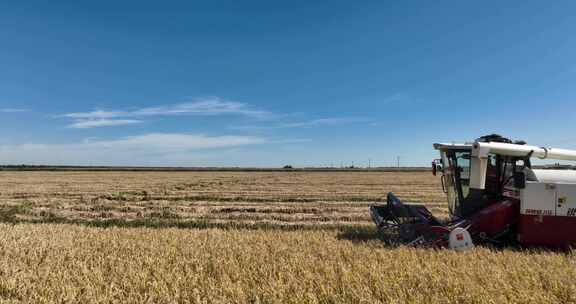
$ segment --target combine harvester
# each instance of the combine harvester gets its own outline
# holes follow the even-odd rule
[[[388,193],[387,205],[375,205],[370,208],[371,215],[384,239],[391,244],[404,244],[416,246],[462,250],[471,248],[476,244],[513,245],[564,248],[576,245],[576,171],[570,170],[532,169],[531,158],[575,161],[576,151],[530,146],[521,141],[515,142],[497,135],[489,135],[477,139],[474,143],[456,144],[434,144],[434,148],[440,152],[441,159],[433,161],[433,174],[441,173],[442,188],[447,195],[450,217],[448,221],[439,220],[423,205],[402,203],[393,193]]]

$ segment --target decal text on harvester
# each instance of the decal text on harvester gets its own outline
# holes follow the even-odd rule
[[[527,215],[540,215],[549,216],[553,215],[553,214],[552,210],[544,210],[530,209],[526,209],[524,213]]]

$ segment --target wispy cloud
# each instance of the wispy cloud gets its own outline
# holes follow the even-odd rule
[[[194,151],[229,148],[267,143],[266,139],[261,137],[229,135],[221,136],[210,136],[199,134],[161,133],[153,133],[110,140],[86,140],[78,143],[60,144],[42,144],[34,143],[15,145],[0,145],[0,152],[3,156],[3,162],[14,163],[75,164],[100,164],[112,163],[121,165],[126,164],[141,164],[149,162],[168,161],[175,161],[169,156],[174,154],[187,155],[192,159],[194,158]]]
[[[120,119],[88,119],[86,120],[79,120],[73,123],[68,126],[69,128],[84,129],[90,128],[105,127],[118,126],[136,124],[144,122],[140,120]]]
[[[408,94],[399,92],[391,95],[379,101],[382,104],[409,104],[414,102],[415,101],[413,97]]]
[[[14,113],[29,112],[29,109],[19,108],[0,108],[0,113]]]
[[[262,119],[271,117],[272,113],[267,111],[255,109],[244,103],[226,100],[216,97],[213,97],[172,105],[142,108],[128,111],[116,110],[97,110],[86,112],[78,112],[59,115],[62,117],[73,119],[74,123],[69,126],[74,128],[76,125],[92,127],[112,126],[112,121],[119,122],[125,122],[113,125],[123,125],[135,123],[141,121],[134,119],[156,116],[198,115],[239,115]],[[90,123],[93,121],[102,121],[102,124]],[[104,123],[105,120],[109,124]]]
[[[115,118],[125,116],[129,116],[129,112],[116,112],[110,111],[94,110],[96,111],[86,112],[71,113],[60,115],[63,117],[71,118],[76,119],[98,119]]]
[[[365,122],[369,120],[362,118],[321,118],[317,119],[306,121],[287,123],[280,124],[275,127],[280,128],[300,128],[320,126],[331,125],[338,125],[354,123],[361,122]]]
[[[318,118],[320,119],[306,120],[307,121],[287,122],[264,126],[265,125],[253,126],[238,126],[232,127],[232,129],[241,130],[252,130],[275,129],[302,128],[306,128],[326,126],[332,126],[366,122],[370,122],[372,120],[365,118]]]
[[[222,100],[218,98],[209,99],[186,103],[169,106],[151,107],[142,109],[128,113],[133,116],[147,116],[170,115],[211,115],[234,114],[262,118],[271,115],[271,113],[266,111],[252,109],[246,104],[238,102]]]

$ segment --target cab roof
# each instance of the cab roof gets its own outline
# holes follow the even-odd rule
[[[474,144],[470,143],[436,143],[432,146],[437,150],[471,150]]]

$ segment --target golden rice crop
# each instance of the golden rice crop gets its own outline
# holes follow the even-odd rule
[[[163,229],[90,228],[74,225],[32,224],[4,225],[0,226],[0,298],[5,302],[40,303],[345,303],[565,303],[576,301],[576,260],[573,254],[505,250],[497,251],[479,248],[465,253],[403,248],[386,248],[378,240],[355,242],[335,231],[256,231],[209,229],[205,230]]]

